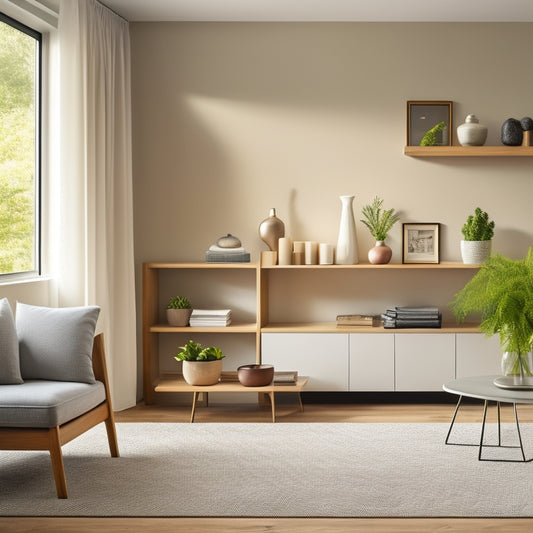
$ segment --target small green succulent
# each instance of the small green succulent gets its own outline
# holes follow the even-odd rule
[[[489,215],[478,207],[475,210],[474,215],[470,215],[467,219],[466,223],[463,226],[461,231],[464,237],[464,240],[471,241],[482,241],[491,240],[494,235],[494,229],[495,225],[494,221],[489,221]]]
[[[203,348],[201,344],[193,341],[194,340],[189,340],[186,345],[180,347],[180,351],[174,358],[178,361],[212,361],[221,359],[225,357],[222,351],[218,348],[214,346]]]
[[[175,296],[171,298],[170,298],[169,302],[167,306],[167,309],[190,309],[191,305],[189,301],[186,297],[182,296]]]

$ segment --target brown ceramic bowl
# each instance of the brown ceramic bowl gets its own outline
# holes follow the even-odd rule
[[[250,387],[256,387],[269,385],[272,381],[274,376],[274,366],[270,365],[250,364],[252,365],[245,365],[238,367],[238,379],[243,386]]]

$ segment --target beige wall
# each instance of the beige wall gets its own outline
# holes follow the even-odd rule
[[[255,261],[266,247],[258,235],[258,225],[273,206],[286,225],[287,234],[296,239],[336,243],[340,211],[339,194],[354,194],[360,257],[364,257],[374,241],[359,220],[361,207],[377,195],[401,212],[403,222],[441,222],[442,228],[441,259],[460,260],[460,229],[467,215],[479,204],[496,220],[494,250],[518,259],[533,242],[530,205],[533,191],[533,158],[467,158],[421,159],[405,157],[407,100],[453,100],[455,128],[472,112],[489,128],[487,144],[499,144],[500,128],[505,119],[533,116],[532,24],[410,23],[135,23],[131,26],[133,70],[133,158],[135,211],[135,249],[138,271],[142,260],[202,261],[209,245],[228,232],[238,236]],[[363,297],[364,311],[379,311],[389,305],[425,302],[445,306],[451,294],[464,283],[464,275],[449,275],[446,281],[430,277],[424,289],[419,289],[419,276],[378,279],[369,274],[354,291]],[[388,242],[393,249],[393,262],[401,262],[401,224],[393,229]],[[296,296],[287,305],[273,305],[281,320],[303,306]],[[330,304],[327,313],[355,310],[350,294],[343,305]],[[303,285],[297,296],[309,290]],[[283,297],[283,287],[274,291]]]
[[[287,234],[298,239],[336,242],[342,194],[354,194],[357,220],[362,206],[377,195],[402,213],[402,221],[441,222],[443,260],[459,260],[460,228],[466,216],[479,204],[496,220],[495,250],[519,258],[533,242],[530,218],[533,160],[528,158],[446,159],[415,159],[404,156],[407,100],[454,100],[454,126],[461,124],[468,113],[475,113],[489,128],[488,144],[499,144],[500,126],[507,117],[533,116],[533,72],[531,62],[533,24],[315,23],[132,23],[135,226],[137,260],[202,260],[207,247],[228,231],[238,236],[255,260],[266,246],[258,237],[257,227],[273,206],[286,224]],[[358,222],[359,252],[363,257],[373,242],[367,230]],[[401,233],[399,224],[389,237],[396,261],[400,261]]]

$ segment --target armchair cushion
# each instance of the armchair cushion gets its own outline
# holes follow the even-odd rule
[[[21,376],[19,357],[19,347],[14,317],[9,303],[7,297],[0,299],[0,385],[11,384],[22,384],[23,380]]]
[[[38,307],[17,302],[16,315],[16,327],[19,343],[21,376],[24,380],[31,379],[77,382],[93,384],[95,380],[92,364],[93,339],[100,308],[95,306],[56,308]]]
[[[106,397],[104,384],[98,381],[93,384],[74,382],[34,380],[26,380],[23,385],[2,386],[0,390],[0,427],[8,427],[51,428],[65,423],[89,411],[104,401]]]

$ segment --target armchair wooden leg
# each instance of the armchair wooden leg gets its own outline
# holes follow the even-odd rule
[[[106,429],[110,452],[112,457],[119,457],[119,453],[118,444],[115,425],[112,413],[105,421]]]
[[[57,493],[58,498],[63,499],[68,498],[65,473],[61,447],[59,431],[59,427],[55,427],[49,429],[49,449]]]

